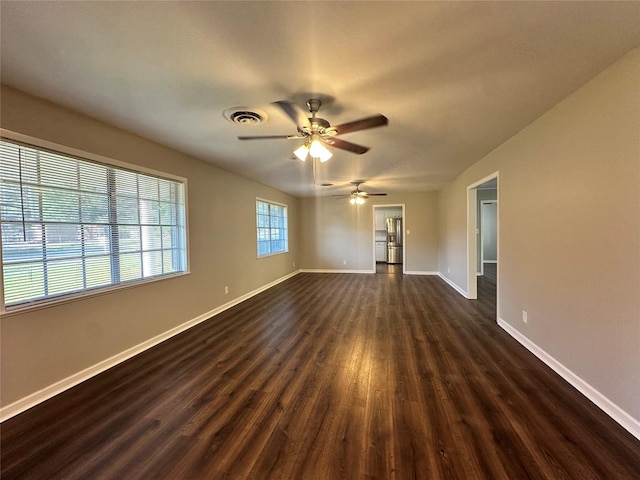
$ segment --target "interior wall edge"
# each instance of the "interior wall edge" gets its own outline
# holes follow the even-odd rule
[[[109,369],[153,347],[158,344],[203,322],[264,291],[300,273],[300,269],[288,274],[200,315],[143,342],[71,375],[44,388],[28,395],[8,405],[0,407],[0,423],[13,417]]]
[[[631,434],[640,441],[640,421],[629,414],[591,385],[537,345],[502,318],[498,318],[498,325],[529,351],[575,388]]]

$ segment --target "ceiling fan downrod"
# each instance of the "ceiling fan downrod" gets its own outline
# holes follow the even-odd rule
[[[322,104],[321,100],[317,99],[309,99],[306,103],[311,114],[312,114],[312,118],[315,118],[315,114],[319,111],[319,109]]]

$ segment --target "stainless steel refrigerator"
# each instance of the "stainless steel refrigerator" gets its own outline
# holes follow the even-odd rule
[[[387,241],[387,263],[392,264],[401,264],[403,260],[402,243],[402,218],[394,217],[390,217],[386,219]]]

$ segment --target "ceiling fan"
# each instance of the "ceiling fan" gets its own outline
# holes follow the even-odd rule
[[[315,116],[322,104],[321,100],[311,98],[306,103],[312,117],[308,117],[306,112],[296,105],[287,101],[279,101],[272,103],[281,109],[297,126],[297,133],[292,135],[246,136],[239,136],[238,140],[271,139],[287,139],[304,140],[304,144],[293,152],[303,162],[309,154],[313,158],[318,158],[323,162],[331,158],[332,154],[324,145],[328,145],[357,154],[363,154],[370,149],[335,137],[339,135],[361,130],[388,125],[388,119],[380,114],[354,121],[335,126],[331,126],[327,120]]]
[[[355,181],[353,182],[349,182],[357,187],[348,194],[338,195],[332,195],[333,197],[340,198],[350,198],[350,204],[356,204],[361,205],[365,203],[365,199],[371,196],[386,196],[388,193],[369,193],[360,189],[359,186],[365,182],[363,181]]]

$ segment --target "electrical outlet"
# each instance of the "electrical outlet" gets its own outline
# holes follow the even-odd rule
[[[293,264],[293,268],[297,267],[296,266],[296,262],[294,260]]]
[[[347,260],[343,260],[343,265],[347,265]]]
[[[227,286],[225,286],[224,291],[225,294],[228,294],[229,292],[229,287]]]
[[[451,274],[449,273],[451,273],[451,268],[449,267],[447,267],[447,273]]]
[[[528,316],[527,311],[522,310],[522,320],[524,323],[528,323]]]
[[[410,229],[407,229],[406,234],[408,235],[412,234],[411,233]]]

